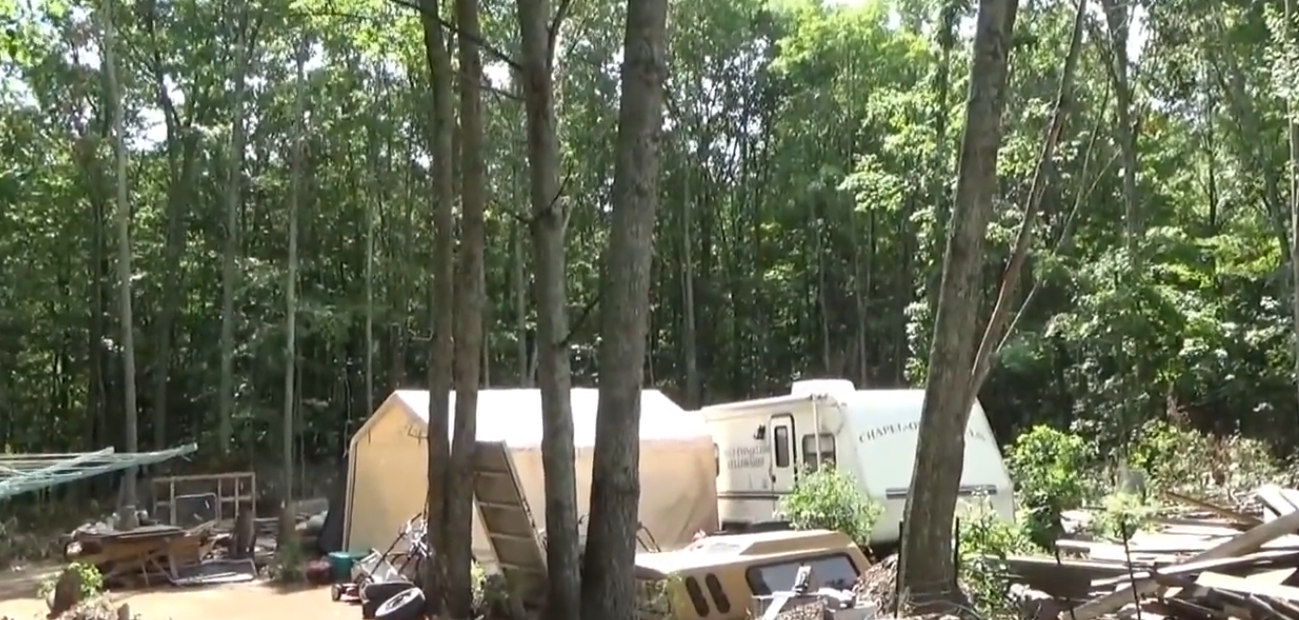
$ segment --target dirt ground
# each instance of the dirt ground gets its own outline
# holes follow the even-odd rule
[[[180,589],[172,587],[145,591],[120,591],[109,595],[116,604],[129,603],[132,614],[146,620],[282,620],[294,617],[322,620],[357,620],[360,616],[359,606],[331,602],[328,588],[306,588],[287,591],[263,582],[244,584]],[[0,575],[0,618],[8,617],[17,620],[44,619],[49,608],[35,595],[38,584],[51,572],[47,570],[29,569]]]

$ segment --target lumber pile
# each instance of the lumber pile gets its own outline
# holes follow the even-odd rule
[[[1175,494],[1169,498],[1197,509],[1196,516],[1156,519],[1154,527],[1133,535],[1127,543],[1067,539],[1057,542],[1061,558],[1013,557],[1006,562],[1014,580],[1024,585],[1027,591],[1054,604],[1036,606],[1026,612],[1038,620],[1096,620],[1103,618],[1218,620],[1299,620],[1299,491],[1268,485],[1256,491],[1262,514],[1252,514]]]

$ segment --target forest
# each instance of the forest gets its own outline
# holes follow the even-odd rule
[[[628,0],[455,0],[268,0],[254,4],[221,0],[0,0],[0,448],[9,453],[158,448],[196,440],[205,459],[334,461],[351,433],[393,388],[542,387],[660,388],[687,407],[785,393],[796,378],[848,377],[862,387],[931,386],[967,372],[1001,443],[1040,423],[1069,429],[1119,451],[1151,421],[1265,440],[1279,455],[1299,444],[1295,285],[1299,267],[1299,44],[1289,2],[1085,0]]]
[[[43,0],[2,4],[0,289],[0,443],[15,451],[60,451],[123,441],[124,346],[116,269],[129,259],[140,445],[163,446],[202,435],[205,447],[249,453],[275,444],[285,389],[286,293],[291,211],[299,213],[294,409],[303,448],[316,457],[337,453],[348,430],[394,387],[424,385],[431,334],[430,91],[417,11],[389,2],[243,4],[187,0],[123,3],[115,22],[130,234],[127,254],[117,250],[112,118],[92,10]],[[973,7],[946,2],[703,2],[673,4],[666,49],[668,65],[645,380],[690,406],[782,393],[796,377],[843,376],[869,388],[922,384],[962,126]],[[1291,50],[1273,4],[1176,1],[1089,8],[1068,112],[1035,210],[1014,325],[980,394],[1000,437],[1042,420],[1107,434],[1174,412],[1205,428],[1264,436],[1288,446],[1297,440],[1288,264],[1291,199],[1287,129]],[[608,240],[617,112],[620,3],[591,0],[574,4],[555,52],[554,106],[567,230],[568,346],[576,384],[595,385],[600,259]],[[496,58],[520,53],[512,6],[483,6],[484,55],[485,291],[482,386],[535,385],[538,372],[536,271],[524,209],[529,200],[526,118],[516,66]],[[1044,0],[1019,7],[999,163],[999,194],[981,270],[986,306],[991,306],[1017,237],[1074,24],[1074,4]],[[300,78],[293,57],[308,44]]]

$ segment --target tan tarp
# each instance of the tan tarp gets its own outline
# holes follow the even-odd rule
[[[401,524],[422,510],[426,491],[426,391],[398,391],[388,398],[352,439],[344,535],[345,546],[351,551],[384,550],[394,541]],[[702,419],[694,412],[686,412],[657,391],[645,391],[642,396],[641,486],[640,521],[657,545],[665,549],[685,547],[699,530],[712,531],[718,526],[713,442]],[[510,450],[537,527],[544,528],[544,471],[541,464],[539,390],[482,390],[479,396],[478,439],[485,441],[504,441]],[[596,393],[594,389],[573,389],[574,438],[577,449],[577,490],[580,515],[586,515],[591,479]],[[474,549],[478,558],[490,557],[490,546],[475,515]]]

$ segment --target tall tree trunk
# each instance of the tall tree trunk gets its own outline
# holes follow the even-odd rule
[[[305,66],[310,50],[310,40],[303,35],[296,53],[296,80],[290,178],[289,205],[288,255],[285,285],[285,301],[286,305],[285,328],[286,335],[283,413],[282,421],[283,499],[279,537],[283,548],[296,543],[293,502],[294,456],[296,385],[296,318],[297,310],[299,210],[305,183],[306,133],[305,121],[307,81]]]
[[[948,237],[934,331],[929,354],[928,374],[913,476],[905,514],[900,574],[901,586],[921,612],[938,608],[958,595],[952,557],[953,522],[963,463],[965,428],[969,417],[968,394],[982,289],[980,276],[985,240],[997,179],[997,155],[1001,140],[1000,118],[1004,107],[1010,45],[1018,6],[1018,0],[980,0],[977,20],[965,125],[951,225],[952,231]]]
[[[570,396],[572,385],[568,340],[566,251],[566,206],[559,183],[560,156],[552,76],[555,38],[560,21],[550,26],[551,4],[548,0],[520,0],[517,4],[521,38],[524,98],[526,113],[533,251],[536,269],[538,369],[543,421],[542,455],[545,478],[547,561],[549,575],[548,619],[567,620],[578,617],[581,597],[573,425]],[[568,0],[561,0],[559,20],[568,7]]]
[[[932,172],[929,181],[929,199],[935,202],[935,216],[934,237],[935,243],[946,243],[951,215],[948,187],[951,172],[947,169],[948,149],[948,124],[951,83],[950,77],[952,60],[951,58],[956,39],[956,27],[962,13],[963,3],[953,0],[943,2],[939,10],[939,29],[937,33],[940,55],[934,81],[934,92],[936,99],[933,121],[935,133],[935,143]],[[921,274],[927,280],[926,295],[931,317],[935,314],[939,290],[939,274]]]
[[[1139,239],[1144,234],[1137,182],[1137,165],[1136,132],[1132,110],[1132,90],[1129,78],[1129,57],[1127,48],[1131,26],[1131,15],[1130,4],[1123,0],[1101,0],[1109,33],[1110,60],[1111,64],[1109,74],[1115,90],[1117,125],[1116,130],[1122,162],[1122,189],[1124,209],[1125,240],[1134,272],[1140,270]]]
[[[136,382],[136,368],[132,306],[132,256],[130,230],[132,217],[128,184],[128,151],[126,146],[121,84],[118,77],[116,39],[112,0],[103,0],[99,13],[101,36],[101,54],[112,117],[116,185],[117,278],[119,295],[125,427],[125,452],[130,453],[138,452],[138,420]],[[128,523],[132,523],[136,504],[136,478],[139,470],[133,466],[127,471],[122,492],[122,504]]]
[[[189,212],[197,194],[195,190],[199,141],[192,129],[197,100],[206,100],[206,92],[190,93],[186,106],[187,112],[183,120],[177,111],[168,87],[168,79],[157,34],[157,2],[145,2],[145,28],[149,35],[152,57],[150,62],[154,80],[155,99],[162,112],[166,134],[165,140],[169,174],[166,195],[166,222],[164,232],[163,264],[159,308],[154,324],[153,344],[155,348],[152,367],[153,393],[152,406],[153,444],[157,450],[166,448],[167,427],[168,387],[175,323],[183,301],[182,258],[186,250]]]
[[[374,352],[375,348],[374,331],[374,284],[375,220],[377,212],[381,209],[384,186],[379,174],[380,144],[377,129],[371,120],[367,129],[367,148],[371,189],[369,199],[365,201],[365,228],[364,287],[365,294],[364,327],[365,353],[364,360],[366,412],[374,412]]]
[[[664,58],[667,0],[628,0],[621,72],[621,91],[612,195],[612,218],[601,290],[601,340],[597,356],[601,371],[587,542],[583,571],[582,616],[583,620],[625,620],[635,617],[635,579],[633,574],[638,526],[640,403],[650,308],[649,295],[655,218],[658,205],[659,145],[667,68]]]
[[[1290,93],[1287,97],[1288,127],[1290,170],[1290,192],[1289,201],[1290,221],[1289,248],[1292,277],[1292,317],[1295,341],[1296,397],[1299,401],[1299,119],[1294,94]],[[1283,49],[1292,50],[1295,43],[1293,0],[1285,0],[1284,8],[1285,22]]]
[[[527,257],[525,249],[527,230],[523,223],[515,222],[511,228],[511,242],[512,248],[511,267],[512,293],[514,309],[516,340],[515,361],[519,387],[532,387],[530,372],[527,317],[528,307],[528,278],[526,268]]]
[[[693,202],[694,198],[692,181],[693,165],[687,162],[684,174],[681,220],[682,265],[683,321],[682,338],[686,389],[685,404],[687,408],[696,409],[702,405],[702,381],[698,366],[697,320],[695,301],[695,274],[693,248],[694,242],[693,234],[694,218]]]
[[[244,27],[236,40],[234,77],[233,110],[226,165],[228,166],[225,193],[225,235],[222,262],[222,284],[220,350],[221,359],[218,398],[217,440],[219,455],[229,457],[233,433],[232,417],[235,400],[234,373],[235,299],[238,284],[237,262],[239,251],[239,216],[242,203],[241,189],[245,144],[245,105],[247,78],[253,52],[255,28]]]
[[[430,524],[445,523],[445,498],[450,450],[449,443],[450,394],[453,375],[454,337],[454,194],[452,127],[454,123],[452,73],[447,41],[436,18],[439,8],[436,0],[422,0],[421,23],[433,102],[427,137],[428,147],[432,157],[432,199],[431,210],[434,245],[429,307],[433,337],[430,343],[427,384],[430,392],[428,416],[426,518]],[[445,529],[436,526],[427,528],[428,546],[434,550],[433,567],[425,573],[424,591],[431,611],[440,613],[444,605],[446,566],[443,556],[446,548]]]
[[[446,498],[446,515],[447,607],[449,618],[467,620],[472,617],[471,562],[473,498],[472,463],[476,440],[476,418],[479,384],[481,377],[486,302],[484,273],[486,181],[484,163],[482,103],[481,96],[482,65],[479,47],[479,0],[455,0],[458,29],[460,108],[461,238],[461,252],[457,264],[454,356],[455,416]]]

